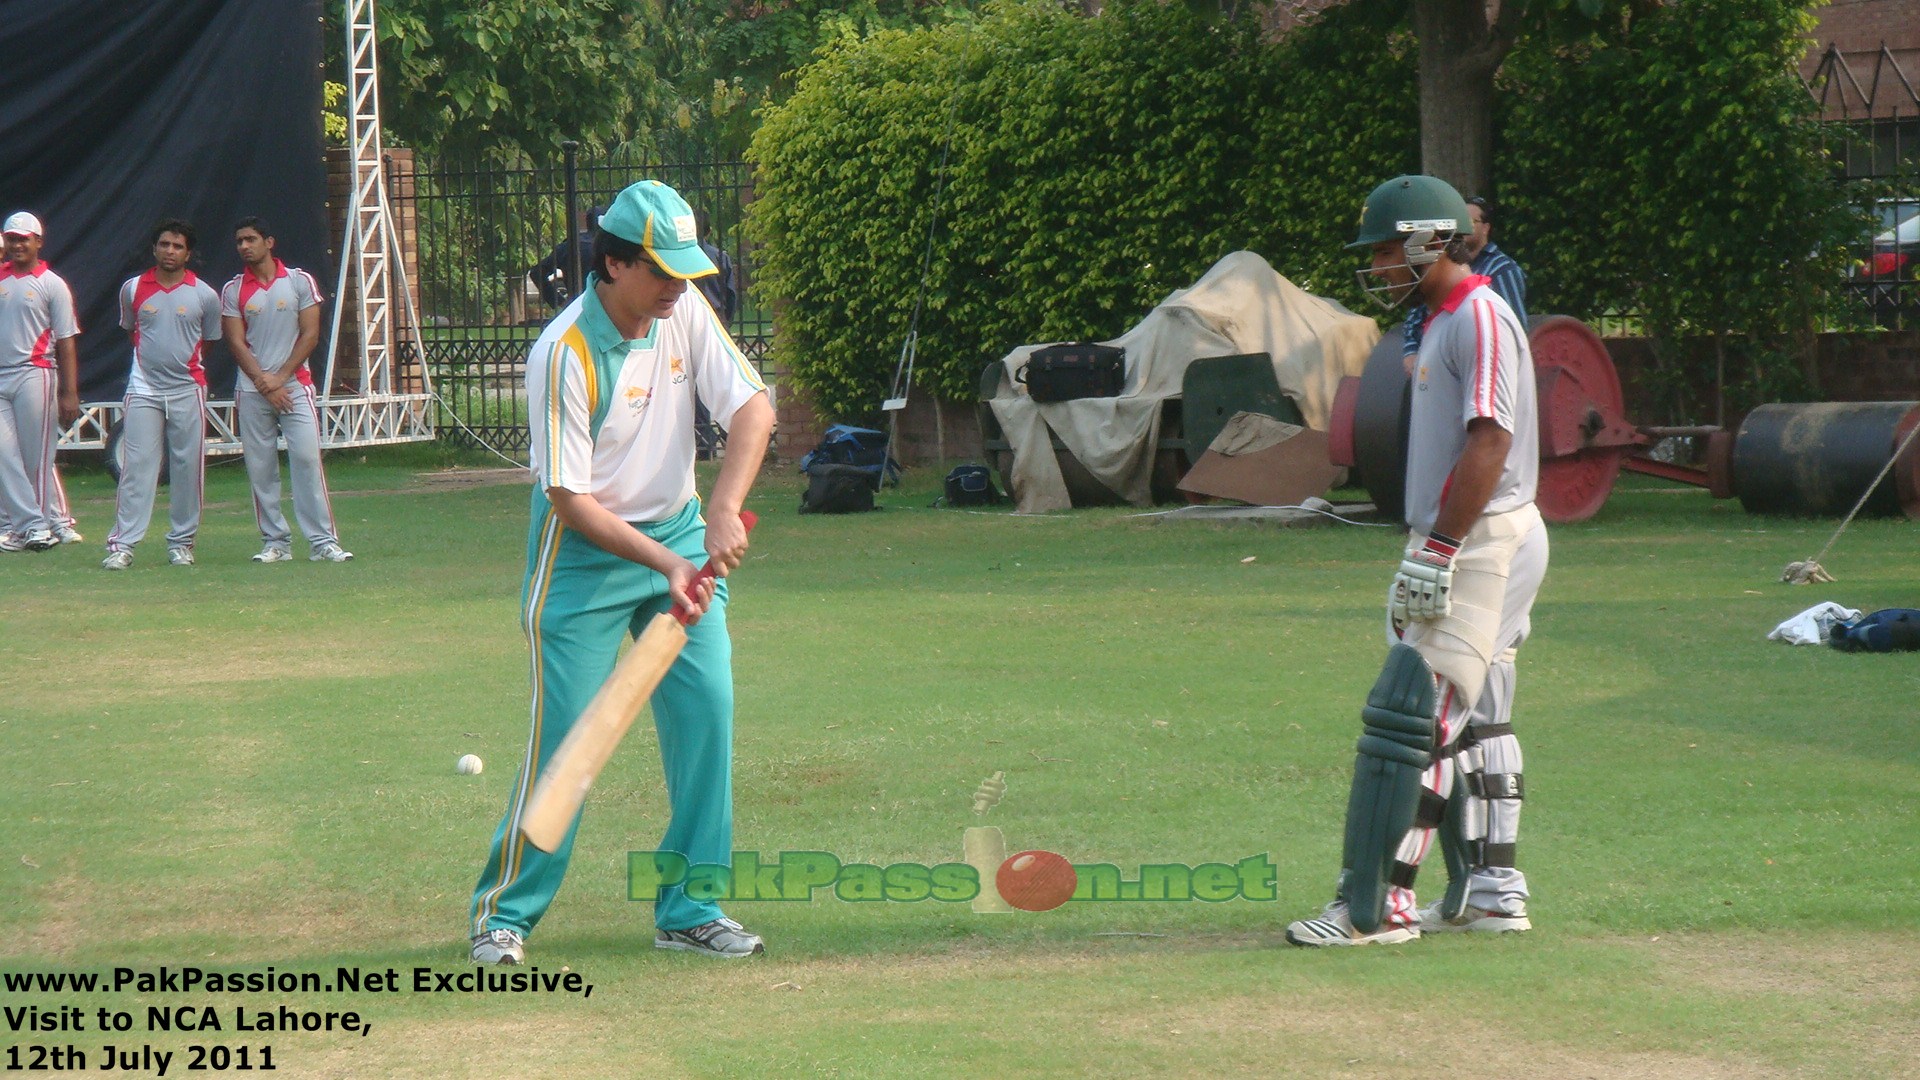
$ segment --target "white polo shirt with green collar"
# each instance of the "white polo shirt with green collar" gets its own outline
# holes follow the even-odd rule
[[[595,293],[596,278],[589,274],[586,289],[545,330],[530,352],[527,374],[532,466],[540,490],[556,488],[591,496],[609,511],[630,522],[662,521],[675,515],[694,495],[694,398],[696,391],[715,421],[725,430],[739,407],[767,389],[764,381],[726,333],[697,289],[686,291],[668,318],[655,320],[644,338],[627,341],[614,327]]]

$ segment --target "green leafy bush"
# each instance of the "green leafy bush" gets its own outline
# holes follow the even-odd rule
[[[1359,260],[1345,250],[1364,195],[1383,178],[1418,169],[1416,47],[1396,5],[1344,4],[1276,43],[1262,40],[1249,20],[1211,19],[1191,5],[1122,0],[1089,20],[1050,3],[1006,0],[975,21],[840,42],[803,71],[792,99],[767,111],[752,147],[759,197],[750,219],[763,261],[755,287],[778,304],[778,365],[832,417],[873,417],[910,323],[924,259],[931,270],[920,331],[920,386],[952,399],[973,396],[981,367],[1019,342],[1113,336],[1230,251],[1251,248],[1300,285],[1367,311],[1351,276]],[[1825,291],[1838,282],[1848,212],[1817,147],[1806,96],[1793,72],[1806,0],[1717,1],[1660,8],[1582,38],[1523,40],[1503,73],[1495,194],[1507,206],[1500,239],[1529,269],[1534,309],[1581,315],[1631,309],[1660,332],[1777,332],[1809,326]]]

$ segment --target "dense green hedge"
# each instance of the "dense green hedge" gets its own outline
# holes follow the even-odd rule
[[[927,244],[943,147],[952,136],[921,336],[921,387],[953,399],[973,396],[981,366],[1023,341],[1114,336],[1229,251],[1252,248],[1301,285],[1369,311],[1352,282],[1358,259],[1344,250],[1365,194],[1377,181],[1418,167],[1415,45],[1392,4],[1336,7],[1279,44],[1262,43],[1251,26],[1205,18],[1188,5],[1122,0],[1093,20],[1061,12],[1059,4],[1006,0],[976,22],[844,43],[805,70],[793,99],[768,114],[753,143],[758,195],[751,223],[762,248],[757,290],[779,303],[777,363],[831,416],[872,418],[908,328]],[[1780,329],[1812,300],[1838,246],[1820,246],[1834,192],[1811,143],[1787,54],[1803,0],[1763,0],[1765,18],[1748,19],[1754,4],[1703,0],[1636,23],[1610,38],[1523,42],[1504,72],[1496,193],[1509,207],[1501,238],[1530,271],[1536,308],[1582,315],[1632,308],[1666,329]]]

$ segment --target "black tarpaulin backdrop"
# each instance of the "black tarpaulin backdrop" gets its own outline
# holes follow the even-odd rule
[[[118,325],[116,291],[121,281],[151,266],[149,233],[156,220],[173,215],[191,221],[200,232],[193,269],[217,289],[241,268],[231,241],[232,224],[243,215],[259,215],[272,225],[280,258],[311,270],[331,300],[333,269],[327,261],[326,180],[322,157],[320,0],[172,0],[153,4],[111,0],[0,0],[0,51],[13,66],[0,95],[0,139],[5,164],[0,176],[0,215],[24,208],[40,216],[46,231],[43,258],[73,286],[82,334],[79,340],[83,401],[118,398],[130,363],[130,341]],[[216,348],[207,363],[216,396],[231,390],[233,368],[224,348]]]

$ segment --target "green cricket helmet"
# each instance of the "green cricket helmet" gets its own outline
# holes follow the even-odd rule
[[[1417,282],[1443,254],[1449,241],[1472,232],[1471,218],[1465,200],[1445,181],[1425,175],[1403,175],[1379,185],[1366,199],[1357,236],[1347,249],[1363,248],[1398,239],[1404,241],[1405,263]],[[1395,285],[1386,279],[1385,272],[1368,268],[1357,271],[1364,292],[1391,310],[1410,299],[1416,290],[1404,284]]]
[[[1447,240],[1473,231],[1467,203],[1452,186],[1438,178],[1421,175],[1404,175],[1377,186],[1366,200],[1357,237],[1347,248],[1367,247],[1386,240],[1409,237],[1418,232],[1430,232],[1434,240]]]

